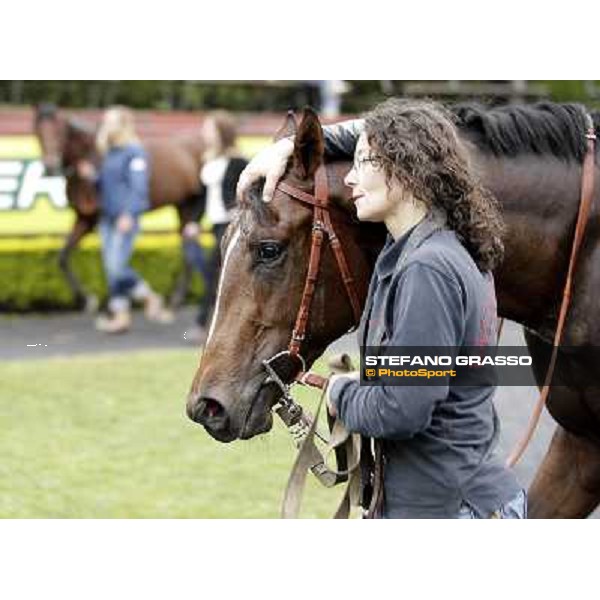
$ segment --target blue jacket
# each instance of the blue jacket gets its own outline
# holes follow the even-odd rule
[[[140,145],[132,144],[111,149],[105,156],[99,171],[98,184],[103,215],[109,218],[115,218],[125,213],[137,216],[149,209],[149,163],[147,153]]]

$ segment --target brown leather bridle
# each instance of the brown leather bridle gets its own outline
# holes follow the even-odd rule
[[[312,237],[308,269],[300,305],[288,348],[263,362],[271,380],[278,384],[284,394],[284,402],[292,402],[289,393],[289,385],[295,381],[313,387],[324,388],[327,382],[326,378],[306,372],[306,362],[300,351],[305,338],[314,294],[319,275],[323,252],[323,247],[326,237],[333,252],[354,316],[354,327],[358,325],[361,315],[361,306],[355,280],[349,268],[347,259],[342,245],[333,225],[330,212],[334,205],[330,202],[328,178],[326,167],[322,163],[315,172],[314,194],[310,194],[283,181],[279,182],[276,188],[291,198],[313,208]],[[290,372],[289,359],[297,363],[295,372]]]
[[[349,509],[350,489],[357,490],[356,472],[360,453],[357,449],[356,436],[342,436],[336,441],[335,429],[330,419],[331,435],[329,439],[320,434],[316,429],[317,419],[304,412],[303,408],[295,402],[290,392],[291,384],[296,383],[322,389],[324,395],[329,379],[307,371],[307,364],[300,351],[305,338],[313,299],[320,272],[324,242],[328,240],[338,267],[354,317],[354,328],[359,324],[362,312],[359,294],[341,242],[334,228],[330,212],[334,206],[330,201],[327,168],[322,163],[315,173],[314,194],[310,194],[285,182],[279,182],[276,188],[291,198],[313,208],[311,246],[307,274],[300,304],[288,348],[261,362],[268,374],[264,383],[274,382],[282,393],[276,412],[287,427],[301,449],[297,459],[297,466],[291,471],[303,480],[303,471],[310,469],[325,487],[329,487],[346,480],[352,475],[340,509],[342,514],[345,509]],[[313,443],[313,436],[317,436],[335,452],[337,467],[335,471],[327,466],[325,458]],[[295,487],[303,488],[303,484],[297,482],[297,486],[293,486],[285,492],[290,494],[294,505],[302,494]]]

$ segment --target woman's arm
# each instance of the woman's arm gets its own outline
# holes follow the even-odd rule
[[[284,138],[262,150],[250,161],[240,176],[237,188],[237,195],[240,199],[255,182],[262,178],[266,179],[262,197],[265,202],[270,202],[279,179],[283,176],[289,160],[293,153],[294,145],[293,137]],[[323,127],[326,155],[332,158],[353,158],[354,150],[364,124],[363,120],[357,119]]]
[[[324,138],[325,142],[325,155],[335,159],[353,158],[358,139],[364,128],[364,119],[354,119],[323,127]]]
[[[122,212],[133,216],[137,216],[147,210],[148,206],[148,196],[149,180],[148,161],[145,153],[141,148],[136,150],[130,156],[126,158],[126,169],[128,185],[129,190],[125,200]]]
[[[447,397],[449,390],[449,377],[444,385],[426,386],[361,386],[359,382],[341,376],[333,384],[329,393],[331,406],[348,430],[374,438],[407,439],[428,427],[435,405]],[[453,280],[433,267],[418,263],[409,266],[400,278],[394,304],[394,327],[391,338],[386,345],[394,347],[427,346],[448,348],[450,352],[461,344],[464,328],[464,311],[461,290]]]

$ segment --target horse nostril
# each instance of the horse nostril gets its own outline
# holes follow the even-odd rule
[[[225,421],[227,417],[224,407],[215,399],[207,397],[200,397],[198,400],[196,405],[190,415],[193,421],[205,425],[208,423],[213,423],[216,421]]]
[[[225,411],[221,404],[213,399],[209,398],[204,401],[205,405],[205,412],[209,418],[215,418],[221,416]]]

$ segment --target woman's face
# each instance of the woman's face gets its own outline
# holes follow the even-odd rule
[[[356,206],[358,218],[363,221],[383,222],[393,213],[402,195],[402,191],[399,184],[392,182],[388,186],[383,168],[376,158],[376,154],[369,144],[365,132],[359,138],[356,146],[354,164],[352,169],[345,178],[345,184],[352,189],[352,195]]]
[[[121,119],[119,113],[113,110],[109,110],[104,114],[103,127],[109,142],[112,145],[119,133],[122,127]]]
[[[202,125],[200,134],[203,141],[206,147],[215,150],[219,150],[221,146],[221,140],[219,131],[213,118],[210,117],[205,119]]]

